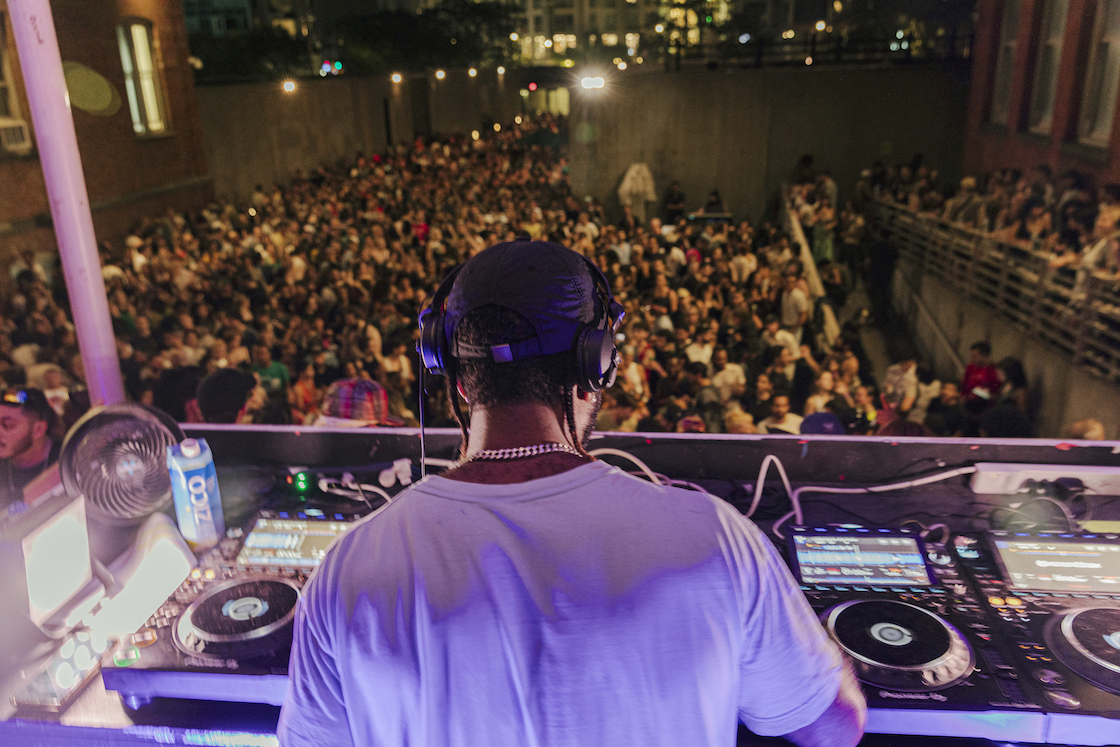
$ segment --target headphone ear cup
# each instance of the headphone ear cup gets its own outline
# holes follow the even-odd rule
[[[617,368],[618,356],[613,339],[613,330],[609,328],[605,330],[588,328],[581,333],[576,349],[577,374],[580,387],[589,392],[595,392],[613,385]]]
[[[429,372],[434,375],[446,375],[446,368],[444,364],[446,357],[446,340],[443,331],[443,316],[435,313],[429,308],[420,316],[420,340],[418,346],[422,362]]]

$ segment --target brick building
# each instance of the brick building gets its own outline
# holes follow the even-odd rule
[[[120,238],[139,218],[200,205],[210,197],[211,190],[190,65],[182,5],[178,0],[53,0],[52,7],[98,241]],[[29,106],[6,3],[0,0],[0,265],[3,271],[18,250],[28,248],[39,254],[56,251],[43,175],[35,146]]]
[[[1057,173],[1072,168],[1093,176],[1097,182],[1120,181],[1120,117],[1118,113],[1120,82],[1120,3],[1116,0],[979,0],[964,163],[965,172],[980,173],[1003,167],[1027,168],[1046,163]]]

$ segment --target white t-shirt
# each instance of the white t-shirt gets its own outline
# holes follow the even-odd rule
[[[738,719],[760,735],[786,734],[814,722],[837,697],[842,661],[770,542],[729,504],[701,493],[651,485],[598,461],[548,478],[507,485],[471,484],[430,476],[354,527],[336,543],[304,592],[296,622],[287,697],[278,727],[282,746],[358,745],[404,747],[585,747],[592,745],[723,747],[734,743]]]

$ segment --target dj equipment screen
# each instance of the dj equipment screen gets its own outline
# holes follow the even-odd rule
[[[870,584],[886,586],[930,586],[930,580],[919,543],[915,537],[804,535],[794,535],[793,542],[796,561],[802,582],[818,584]]]
[[[1065,541],[1055,538],[1033,537],[1029,539],[995,539],[995,546],[1007,580],[1014,588],[1051,591],[1120,593],[1120,544],[1100,544],[1089,541]]]
[[[268,518],[257,518],[252,529],[247,536],[236,561],[239,566],[285,566],[295,568],[315,568],[322,562],[327,550],[335,538],[341,535],[351,527],[351,523],[339,521],[315,521]]]

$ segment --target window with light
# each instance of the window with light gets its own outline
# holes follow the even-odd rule
[[[118,39],[127,95],[134,131],[139,135],[163,134],[167,128],[161,78],[159,72],[158,57],[152,24],[144,19],[130,19],[118,27]]]

